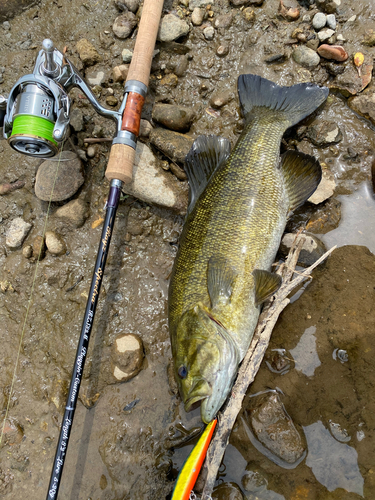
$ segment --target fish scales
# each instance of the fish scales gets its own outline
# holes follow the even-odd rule
[[[292,87],[280,87],[273,83],[254,75],[241,75],[238,82],[241,105],[246,119],[246,126],[230,156],[227,140],[211,136],[197,138],[187,158],[187,171],[191,193],[191,201],[172,272],[169,290],[169,324],[176,379],[187,411],[200,400],[202,420],[208,423],[217,413],[229,393],[240,363],[248,348],[258,320],[261,302],[274,293],[280,285],[280,278],[270,272],[290,212],[305,201],[317,187],[321,177],[320,165],[313,157],[292,151],[285,153],[280,162],[280,144],[284,131],[315,110],[327,98],[328,90],[311,84],[299,84]]]

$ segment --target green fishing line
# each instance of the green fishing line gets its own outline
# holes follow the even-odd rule
[[[18,115],[14,120],[12,132],[11,137],[20,134],[41,137],[56,145],[58,145],[54,139],[52,134],[53,134],[54,123],[51,122],[43,118],[30,115]]]

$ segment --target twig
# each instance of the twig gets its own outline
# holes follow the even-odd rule
[[[320,264],[336,247],[332,248],[312,265],[293,279],[299,255],[305,240],[304,235],[298,234],[289,253],[286,262],[276,271],[284,277],[282,285],[272,300],[264,307],[248,351],[242,363],[230,398],[224,410],[220,415],[216,431],[207,453],[206,461],[202,473],[202,478],[205,482],[201,499],[209,500],[211,496],[222,459],[229,441],[230,435],[238,414],[241,409],[243,399],[249,386],[253,381],[258,371],[266,350],[274,327],[280,314],[290,301],[287,297],[293,289],[310,277],[312,270]]]
[[[109,142],[113,141],[113,138],[86,138],[82,141],[85,143],[90,144],[98,143]]]
[[[23,180],[19,180],[13,183],[8,183],[0,184],[0,195],[4,195],[14,191],[23,187],[24,187],[25,183],[25,181]]]

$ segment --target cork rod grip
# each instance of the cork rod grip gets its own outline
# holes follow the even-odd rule
[[[130,146],[122,144],[113,144],[111,148],[110,155],[105,175],[108,180],[117,179],[122,181],[123,183],[128,184],[132,181],[132,177],[133,167],[136,151]]]

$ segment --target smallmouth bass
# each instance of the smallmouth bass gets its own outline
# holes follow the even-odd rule
[[[206,424],[214,418],[230,392],[240,363],[247,351],[257,323],[261,304],[277,290],[281,284],[279,276],[270,272],[290,213],[305,202],[315,190],[321,180],[321,167],[314,157],[290,150],[280,156],[280,144],[284,132],[310,114],[324,102],[329,92],[327,88],[308,83],[282,87],[255,75],[240,75],[238,79],[238,93],[246,125],[232,152],[228,140],[215,136],[198,136],[186,158],[186,170],[190,188],[189,207],[170,281],[168,306],[169,324],[176,379],[187,412],[197,402],[201,401],[201,418]]]

